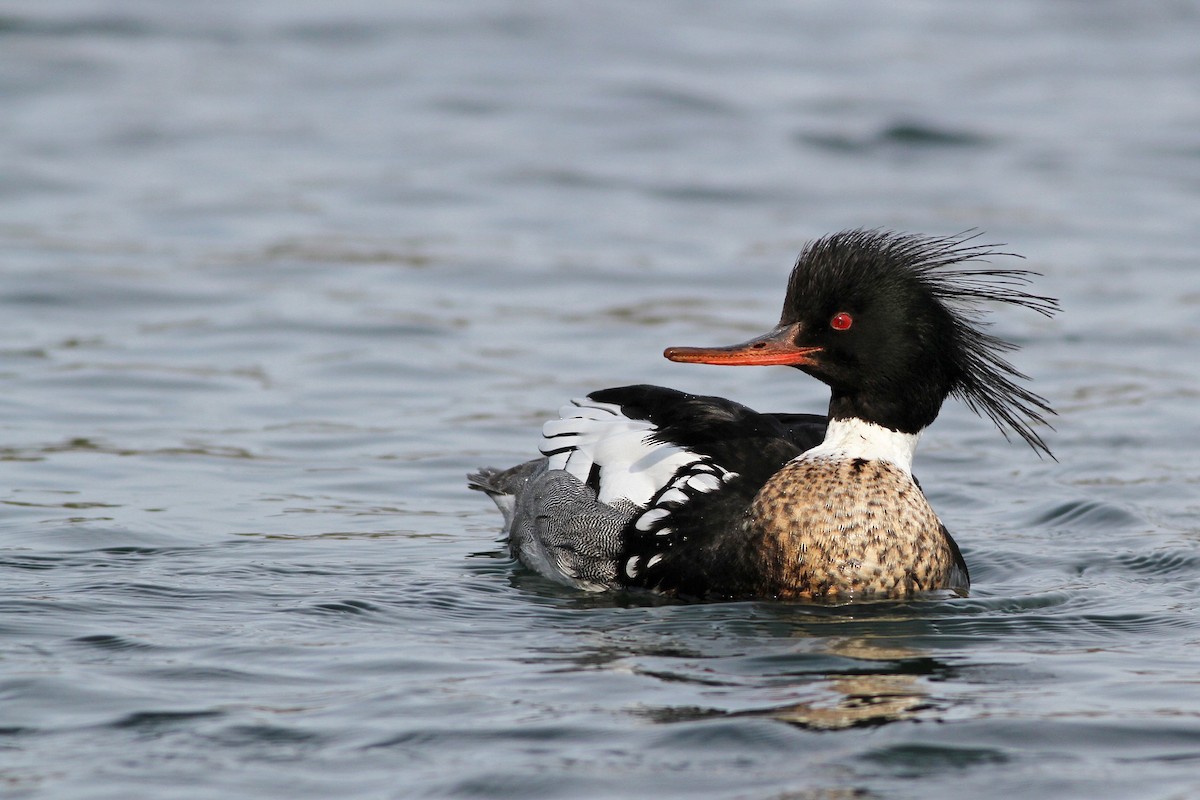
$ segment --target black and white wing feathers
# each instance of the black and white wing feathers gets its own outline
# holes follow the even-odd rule
[[[766,480],[792,458],[822,441],[826,418],[818,416],[761,414],[731,401],[642,384],[601,390],[560,409],[560,419],[545,423],[540,449],[545,457],[504,471],[483,470],[470,477],[470,486],[489,493],[505,515],[512,553],[528,567],[566,584],[594,591],[620,586],[660,586],[663,563],[677,560],[676,544],[716,536],[735,523]]]

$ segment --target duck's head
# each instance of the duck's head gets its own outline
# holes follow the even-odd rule
[[[1027,307],[1049,317],[1057,310],[1057,301],[1022,290],[1035,273],[1017,269],[965,268],[959,265],[1003,253],[970,242],[971,237],[932,237],[857,229],[813,241],[801,254],[790,278],[779,326],[763,336],[729,347],[702,348],[670,347],[663,354],[672,361],[729,365],[793,365],[831,386],[830,419],[858,418],[906,433],[917,433],[933,422],[948,394],[962,399],[973,410],[989,417],[1005,432],[1014,431],[1039,452],[1050,452],[1032,426],[1053,412],[1046,401],[1016,382],[1027,379],[1002,357],[1016,347],[983,331],[979,316],[981,303],[992,301]]]

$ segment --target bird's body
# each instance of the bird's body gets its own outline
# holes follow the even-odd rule
[[[563,583],[587,590],[640,587],[684,597],[818,599],[901,597],[942,589],[966,593],[969,573],[957,546],[912,477],[912,459],[920,433],[936,416],[945,397],[954,394],[1048,453],[1027,422],[1050,410],[1043,400],[1012,382],[1021,376],[998,356],[1008,345],[981,332],[963,308],[982,300],[1009,302],[1051,314],[1055,302],[1016,289],[1025,272],[953,269],[955,265],[993,253],[958,241],[855,230],[822,239],[805,249],[792,274],[779,327],[763,337],[729,348],[670,348],[666,357],[683,362],[796,366],[831,386],[830,415],[762,414],[723,398],[697,396],[655,386],[632,386],[598,391],[574,402],[543,427],[542,458],[502,471],[487,469],[470,476],[470,485],[491,495],[505,515],[512,553],[526,566]]]

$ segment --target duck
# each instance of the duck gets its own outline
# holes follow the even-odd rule
[[[978,233],[939,236],[856,228],[819,238],[803,248],[789,276],[780,321],[769,333],[732,346],[667,348],[663,355],[673,363],[733,366],[789,366],[826,384],[831,394],[826,414],[757,412],[735,401],[645,384],[602,389],[572,401],[543,426],[538,457],[507,469],[484,468],[468,475],[468,486],[489,495],[501,512],[511,554],[522,565],[560,584],[590,592],[644,590],[679,598],[709,600],[764,599],[830,602],[968,594],[971,576],[959,547],[927,499],[911,470],[918,441],[951,396],[1042,456],[1055,458],[1039,431],[1054,412],[1048,401],[1025,386],[1030,379],[1005,359],[1017,346],[987,331],[983,312],[993,303],[1022,307],[1048,317],[1059,311],[1058,300],[1029,291],[1036,271],[992,266],[992,257],[1016,255],[977,243]]]

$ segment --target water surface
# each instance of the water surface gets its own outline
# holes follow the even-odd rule
[[[0,12],[0,376],[0,788],[12,798],[247,797],[1181,798],[1200,795],[1200,550],[1196,351],[1200,308],[1200,11],[1195,4],[1044,3],[745,3],[278,2],[25,1]],[[808,238],[861,225],[945,235],[977,227],[1043,274],[1036,288],[1063,300],[1058,318],[1002,311],[994,329],[1023,345],[1015,360],[1059,410],[1046,461],[953,404],[923,440],[916,471],[973,568],[970,598],[823,608],[766,602],[694,604],[566,591],[514,566],[497,538],[498,514],[463,483],[466,471],[532,456],[540,423],[568,398],[605,386],[651,381],[778,411],[821,410],[824,387],[786,370],[717,370],[663,362],[664,345],[733,342],[773,325],[792,258]]]

